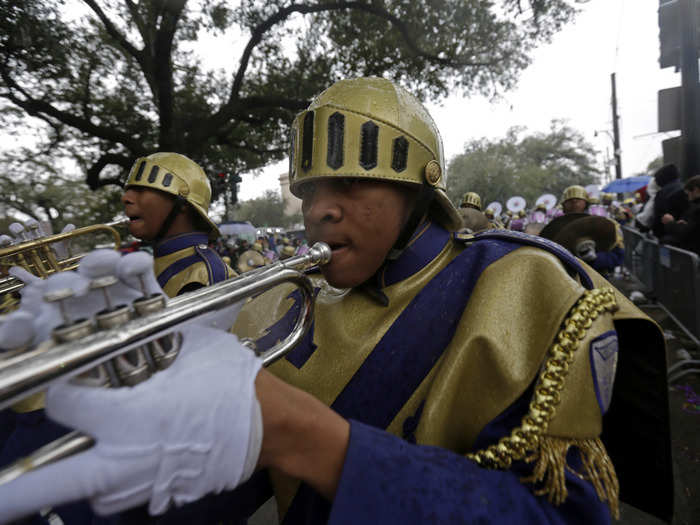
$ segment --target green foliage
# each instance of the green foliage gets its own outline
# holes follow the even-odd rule
[[[22,221],[27,215],[39,221],[50,220],[54,233],[59,231],[70,222],[78,227],[94,224],[110,222],[122,211],[121,196],[121,189],[114,186],[100,188],[91,192],[82,181],[73,180],[62,175],[60,169],[35,157],[6,157],[0,160],[0,186],[4,189],[0,194],[0,227],[0,233],[7,233],[7,225],[18,220]]]
[[[528,65],[533,47],[547,40],[574,16],[573,0],[400,0],[338,1],[241,0],[237,6],[225,0],[152,0],[113,2],[102,0],[0,0],[0,122],[7,133],[22,133],[30,123],[37,128],[37,153],[56,164],[62,159],[70,160],[92,189],[120,182],[136,157],[159,150],[180,152],[200,163],[211,176],[219,172],[247,174],[286,156],[288,128],[294,114],[305,107],[312,96],[342,77],[377,74],[399,81],[422,97],[441,97],[456,90],[493,94],[513,86],[520,71]],[[243,50],[219,48],[212,52],[228,54],[235,70],[232,74],[208,69],[193,51],[194,44],[205,36],[242,34]]]
[[[453,158],[448,167],[447,189],[450,199],[459,206],[463,194],[469,191],[477,192],[485,205],[493,201],[500,201],[504,206],[507,199],[516,195],[524,197],[530,206],[542,193],[551,193],[559,197],[565,188],[574,184],[586,185],[596,183],[600,172],[596,158],[598,153],[584,138],[580,133],[555,119],[547,133],[526,134],[525,128],[515,127],[510,129],[504,138],[495,140],[483,139],[473,140],[466,144],[464,153]]]
[[[659,169],[664,165],[664,158],[660,155],[648,163],[645,171],[640,174],[644,175],[652,175]]]
[[[287,227],[301,222],[301,218],[298,214],[290,216],[284,214],[284,204],[280,195],[275,190],[267,190],[261,197],[241,202],[237,211],[235,212],[236,220],[243,221],[249,221],[257,227],[269,226],[280,227]]]

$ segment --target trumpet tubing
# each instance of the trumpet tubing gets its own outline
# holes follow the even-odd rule
[[[107,233],[112,236],[114,243],[114,249],[118,249],[121,243],[121,237],[116,227],[128,225],[128,219],[124,218],[109,223],[86,226],[67,232],[25,241],[21,243],[0,249],[0,266],[20,266],[40,278],[44,278],[53,273],[76,269],[83,255],[70,255],[62,259],[57,258],[50,245],[62,241],[72,240],[77,237],[99,233]],[[20,279],[10,276],[0,279],[0,294],[15,292],[20,289],[24,284]]]
[[[145,315],[96,332],[91,328],[81,326],[59,337],[54,336],[60,343],[45,350],[36,350],[16,355],[0,363],[0,409],[45,388],[54,380],[74,377],[83,374],[78,380],[88,383],[110,377],[110,384],[135,384],[124,377],[123,369],[130,373],[147,361],[156,369],[166,368],[175,358],[177,351],[154,353],[150,345],[169,336],[181,324],[262,293],[284,283],[291,283],[298,287],[302,296],[301,306],[296,323],[288,336],[273,347],[259,354],[265,367],[285,355],[302,340],[312,323],[314,295],[311,280],[299,270],[329,262],[331,249],[325,243],[316,243],[307,254],[291,258],[169,300],[166,305],[161,297],[142,299],[140,303],[159,302],[161,307],[147,308]],[[23,473],[48,463],[89,448],[95,442],[89,437],[74,431],[0,471],[0,484],[10,481]],[[107,373],[83,375],[98,366],[107,366]],[[145,379],[151,374],[139,375],[139,380]],[[135,304],[134,309],[138,312],[142,305]],[[143,351],[143,359],[134,354]],[[164,359],[159,366],[154,362],[159,359]]]

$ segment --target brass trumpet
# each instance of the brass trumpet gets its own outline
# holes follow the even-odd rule
[[[289,283],[298,286],[302,296],[301,306],[296,323],[288,336],[273,347],[259,354],[265,367],[284,356],[302,340],[312,322],[314,294],[311,279],[300,270],[329,263],[332,250],[324,243],[315,243],[306,255],[293,257],[172,299],[167,301],[161,296],[140,299],[133,303],[135,313],[146,312],[142,316],[113,327],[90,333],[77,326],[76,333],[84,336],[71,341],[72,337],[58,338],[54,330],[54,340],[68,340],[46,349],[40,348],[15,355],[0,363],[0,410],[35,392],[43,390],[54,380],[61,378],[71,378],[102,365],[108,365],[121,355],[148,347],[155,340],[171,337],[178,325],[258,295],[280,284]],[[95,443],[91,437],[74,431],[39,449],[32,454],[0,470],[0,484],[6,483],[31,470],[90,448]]]
[[[40,278],[45,278],[52,273],[76,269],[83,254],[73,255],[68,252],[67,257],[60,259],[51,248],[52,244],[82,236],[104,232],[110,234],[113,238],[115,250],[119,248],[121,243],[121,237],[116,227],[128,225],[128,218],[123,218],[109,223],[93,225],[75,229],[71,231],[32,239],[0,249],[0,263],[4,266],[20,266]],[[0,295],[20,290],[24,283],[20,280],[11,276],[0,279]]]

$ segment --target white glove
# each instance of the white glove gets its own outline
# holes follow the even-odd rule
[[[250,477],[257,462],[262,438],[262,423],[259,405],[255,397],[254,380],[262,363],[230,333],[209,327],[233,321],[240,307],[235,305],[220,312],[209,314],[177,329],[182,335],[180,354],[172,366],[133,388],[103,389],[60,383],[49,388],[46,406],[48,415],[61,423],[94,437],[98,443],[91,450],[22,476],[0,488],[0,524],[42,508],[88,498],[98,513],[109,514],[148,502],[153,514],[165,512],[171,500],[178,504],[194,501],[209,493],[233,488]],[[73,290],[74,296],[64,301],[63,308],[71,319],[89,317],[106,306],[103,290],[90,289],[91,280],[107,275],[116,275],[120,281],[107,289],[111,305],[125,304],[142,295],[161,292],[152,272],[152,258],[143,252],[121,256],[112,250],[99,250],[84,257],[79,272],[60,272],[45,280],[33,279],[23,288],[21,306],[0,324],[0,346],[9,349],[27,344],[40,344],[50,337],[51,329],[64,322],[58,304],[43,301],[46,293],[67,288]]]
[[[69,257],[70,251],[70,239],[65,240],[56,242],[51,245],[51,246],[54,251],[59,259],[65,259]],[[75,226],[72,224],[67,224],[61,231],[61,233],[67,233],[74,230]]]
[[[132,388],[104,389],[61,383],[49,389],[46,402],[47,413],[52,419],[94,437],[98,443],[90,450],[21,476],[0,488],[0,524],[40,509],[88,498],[97,514],[110,514],[148,502],[151,514],[165,513],[172,500],[177,506],[194,501],[208,494],[234,488],[251,476],[257,463],[262,439],[262,423],[259,403],[255,396],[254,381],[262,362],[232,334],[196,325],[191,325],[182,331],[184,344],[173,366]]]
[[[578,257],[587,262],[594,262],[597,256],[595,246],[596,248],[595,241],[589,239],[580,242],[576,247],[576,250]]]

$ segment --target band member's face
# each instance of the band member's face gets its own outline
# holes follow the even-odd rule
[[[309,245],[320,240],[329,244],[332,250],[331,262],[320,269],[331,286],[342,288],[354,287],[364,282],[378,270],[396,241],[410,210],[411,197],[409,191],[396,184],[361,179],[339,178],[308,182],[302,186],[302,211]]]
[[[564,214],[575,213],[581,213],[585,212],[586,206],[586,200],[579,198],[572,198],[563,202],[562,206]]]
[[[130,233],[140,239],[147,241],[153,240],[156,236],[173,206],[173,199],[166,193],[139,186],[131,186],[121,195],[125,210],[125,214],[130,218],[129,229]]]

